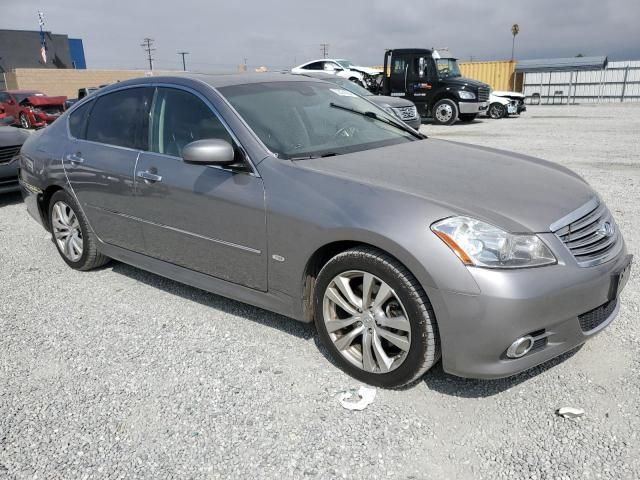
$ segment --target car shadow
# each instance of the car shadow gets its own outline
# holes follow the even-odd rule
[[[464,398],[479,398],[490,397],[501,393],[535,377],[547,371],[564,362],[573,356],[581,349],[583,345],[581,345],[565,353],[540,365],[515,375],[505,378],[489,380],[481,379],[471,379],[459,377],[445,373],[440,362],[425,375],[422,379],[429,389],[444,394]]]
[[[113,272],[124,275],[132,279],[161,290],[172,295],[176,295],[187,300],[195,302],[222,312],[242,317],[246,319],[284,332],[305,340],[309,340],[315,336],[315,329],[313,325],[305,323],[256,307],[190,286],[123,263],[113,261],[104,268],[111,267]]]
[[[238,316],[256,323],[273,328],[305,340],[313,339],[316,346],[325,359],[337,368],[340,368],[329,351],[322,343],[313,324],[304,323],[284,316],[187,285],[117,261],[113,261],[103,268],[111,268],[113,272],[117,273],[168,293],[222,312]],[[408,390],[424,383],[428,389],[444,394],[464,398],[478,398],[494,396],[548,371],[573,356],[582,346],[582,345],[562,355],[524,372],[510,377],[495,380],[467,379],[445,373],[440,362],[419,379],[396,390]]]
[[[23,203],[22,195],[18,192],[11,192],[4,194],[0,194],[0,208],[3,207]]]

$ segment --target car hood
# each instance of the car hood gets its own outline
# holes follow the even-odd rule
[[[382,70],[372,68],[368,67],[359,66],[355,66],[351,65],[350,70],[352,70],[357,71],[365,73],[369,75],[378,75],[382,73]]]
[[[0,147],[14,146],[21,145],[28,139],[30,134],[25,130],[9,126],[0,126]]]
[[[414,106],[414,104],[412,101],[398,97],[372,95],[365,98],[375,104],[381,106],[388,106],[394,108]]]
[[[492,94],[499,97],[504,97],[515,98],[524,99],[525,95],[521,93],[517,92],[509,91],[492,91]]]
[[[30,96],[21,102],[21,105],[29,104],[33,106],[63,106],[68,97],[64,96],[54,96],[56,97],[44,96],[39,95],[37,96]]]
[[[490,103],[494,103],[495,102],[500,103],[504,105],[506,105],[510,104],[510,100],[507,98],[502,97],[494,95],[495,94],[491,93],[489,99]]]
[[[509,152],[440,140],[428,139],[398,145],[331,157],[313,159],[296,162],[299,167],[350,179],[356,182],[394,190],[421,197],[443,207],[452,214],[469,215],[512,232],[549,232],[551,224],[579,207],[595,196],[594,191],[578,175],[563,167],[546,161]]]

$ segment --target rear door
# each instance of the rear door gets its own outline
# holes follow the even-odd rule
[[[131,215],[134,191],[134,170],[140,151],[146,147],[148,132],[148,115],[154,89],[147,87],[134,87],[116,91],[99,97],[85,104],[71,114],[69,125],[73,139],[63,159],[64,168],[72,188],[89,220],[90,225],[102,241],[124,248],[141,252],[145,249],[140,222]]]
[[[178,88],[158,87],[151,116],[151,131],[148,151],[141,153],[136,169],[136,185],[135,216],[144,219],[143,226],[147,255],[234,283],[265,291],[267,287],[266,216],[263,180],[251,171],[231,170],[213,166],[189,164],[182,161],[182,150],[187,144],[199,139],[222,139],[236,146],[237,162],[246,161],[239,146],[219,116],[203,98],[193,92]]]

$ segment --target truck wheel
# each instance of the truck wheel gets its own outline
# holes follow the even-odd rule
[[[31,128],[31,124],[29,119],[25,113],[20,113],[19,117],[20,125],[25,129],[29,129]]]
[[[489,107],[489,116],[493,119],[500,119],[505,117],[507,113],[505,106],[501,104],[496,102],[497,103],[492,103]]]
[[[467,123],[471,122],[475,120],[477,116],[477,114],[460,114],[459,117],[460,121],[463,122]]]
[[[452,125],[458,119],[459,111],[457,104],[453,100],[445,98],[440,100],[434,105],[433,110],[433,117],[436,124],[443,125]]]

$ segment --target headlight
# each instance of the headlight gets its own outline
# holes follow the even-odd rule
[[[464,90],[460,90],[459,89],[458,94],[461,99],[470,100],[476,99],[476,95],[473,92]]]
[[[387,113],[394,117],[398,117],[397,116],[394,110],[388,105],[380,105],[380,109],[381,108]]]
[[[492,225],[467,217],[451,217],[432,224],[431,229],[443,242],[449,246],[465,265],[492,268],[518,268],[533,267],[557,263],[556,258],[547,246],[536,234],[512,234]]]

